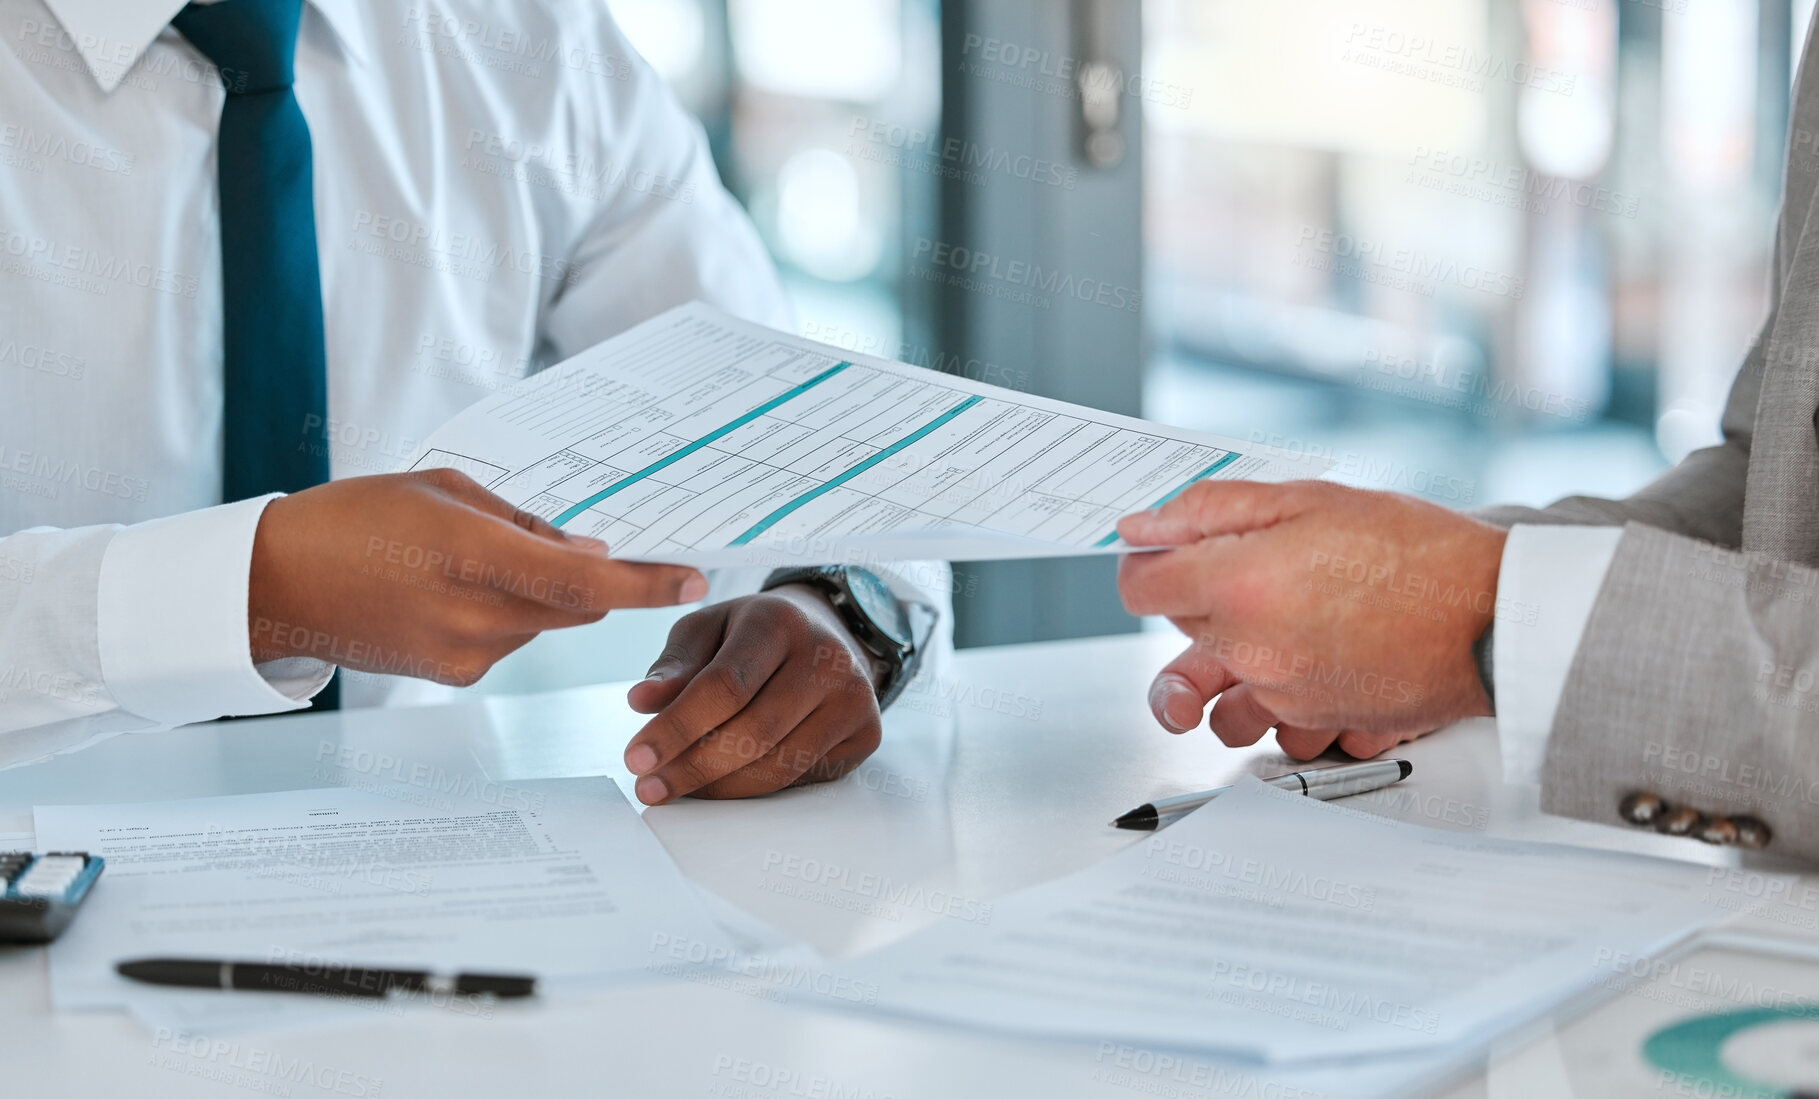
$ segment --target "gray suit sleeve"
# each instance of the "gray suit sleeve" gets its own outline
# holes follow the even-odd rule
[[[1554,718],[1542,771],[1544,812],[1620,825],[1619,803],[1628,793],[1651,792],[1675,805],[1715,816],[1755,816],[1774,830],[1773,851],[1819,860],[1819,571],[1760,555],[1734,552],[1743,540],[1745,492],[1772,333],[1819,187],[1812,167],[1790,156],[1771,269],[1771,311],[1743,362],[1722,418],[1723,444],[1694,453],[1658,480],[1625,501],[1569,498],[1544,509],[1498,508],[1480,514],[1493,523],[1622,525],[1624,530],[1577,648]],[[1808,48],[1798,76],[1793,108],[1795,132],[1819,128],[1819,94],[1807,65],[1819,52]]]
[[[1542,809],[1548,813],[1619,825],[1618,804],[1630,792],[1651,791],[1673,803],[1720,815],[1757,815],[1775,829],[1777,850],[1798,844],[1807,857],[1819,858],[1819,790],[1812,804],[1778,794],[1782,778],[1819,763],[1819,715],[1756,691],[1774,682],[1782,666],[1819,669],[1819,589],[1795,584],[1789,592],[1809,599],[1779,600],[1751,581],[1752,571],[1728,548],[1741,545],[1746,479],[1768,343],[1775,318],[1772,313],[1741,366],[1722,420],[1724,443],[1695,452],[1650,485],[1624,501],[1572,496],[1543,509],[1503,507],[1476,513],[1492,523],[1616,526],[1626,527],[1577,649],[1550,733],[1542,773]],[[1802,754],[1796,737],[1803,731],[1816,754]],[[1756,571],[1786,570],[1786,566],[1766,565]]]
[[[1711,816],[1757,816],[1775,832],[1771,851],[1819,861],[1819,571],[1740,552],[1633,523],[1619,543],[1562,694],[1543,767],[1542,810],[1561,815],[1619,825],[1618,804],[1627,793],[1645,791]]]

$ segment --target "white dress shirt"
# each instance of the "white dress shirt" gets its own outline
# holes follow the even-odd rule
[[[1546,747],[1560,698],[1586,625],[1623,532],[1620,527],[1518,525],[1510,529],[1500,567],[1497,603],[1511,613],[1499,615],[1492,641],[1492,660],[1499,737],[1506,782],[1539,784]]]
[[[262,499],[221,506],[223,334],[214,138],[225,95],[219,74],[168,24],[183,0],[0,0],[0,436],[0,657],[0,767],[75,748],[118,732],[301,707],[326,679],[327,666],[300,659],[253,667],[247,644],[247,573]],[[686,300],[700,298],[759,322],[787,328],[791,312],[752,225],[720,184],[702,132],[613,25],[602,0],[551,0],[502,6],[479,0],[308,0],[297,45],[295,93],[310,127],[329,383],[329,416],[286,445],[327,447],[334,477],[393,471],[429,431],[485,394]],[[433,696],[434,684],[345,674],[345,705]],[[890,578],[899,592],[946,605],[947,571],[924,566]],[[749,575],[715,577],[717,596],[756,586]]]

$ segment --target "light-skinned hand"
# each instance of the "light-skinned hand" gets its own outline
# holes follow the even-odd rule
[[[1505,530],[1412,498],[1313,481],[1272,484],[1208,481],[1196,484],[1162,507],[1123,518],[1118,533],[1132,547],[1170,547],[1162,552],[1128,554],[1121,562],[1119,584],[1125,607],[1133,614],[1166,615],[1191,638],[1191,646],[1157,675],[1150,693],[1150,706],[1163,727],[1178,733],[1193,729],[1216,697],[1207,724],[1228,746],[1250,745],[1275,728],[1280,749],[1295,759],[1310,759],[1333,746],[1365,759],[1458,719],[1492,713],[1470,647],[1493,620]]]

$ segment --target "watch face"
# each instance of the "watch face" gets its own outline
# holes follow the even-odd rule
[[[847,588],[859,610],[886,636],[902,648],[908,649],[913,646],[913,636],[909,620],[901,604],[883,581],[867,570],[849,567],[845,572]]]

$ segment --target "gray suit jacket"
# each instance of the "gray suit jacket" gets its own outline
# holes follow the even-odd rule
[[[1620,800],[1643,791],[1709,815],[1754,815],[1774,829],[1771,851],[1819,860],[1819,571],[1819,392],[1819,162],[1790,150],[1775,249],[1772,308],[1741,369],[1722,419],[1724,444],[1694,453],[1652,485],[1622,502],[1572,497],[1544,509],[1500,508],[1479,514],[1496,523],[1624,525],[1625,531],[1577,650],[1551,733],[1543,773],[1542,809],[1551,813],[1617,824]],[[1793,132],[1819,134],[1819,71],[1810,36],[1794,92]]]

